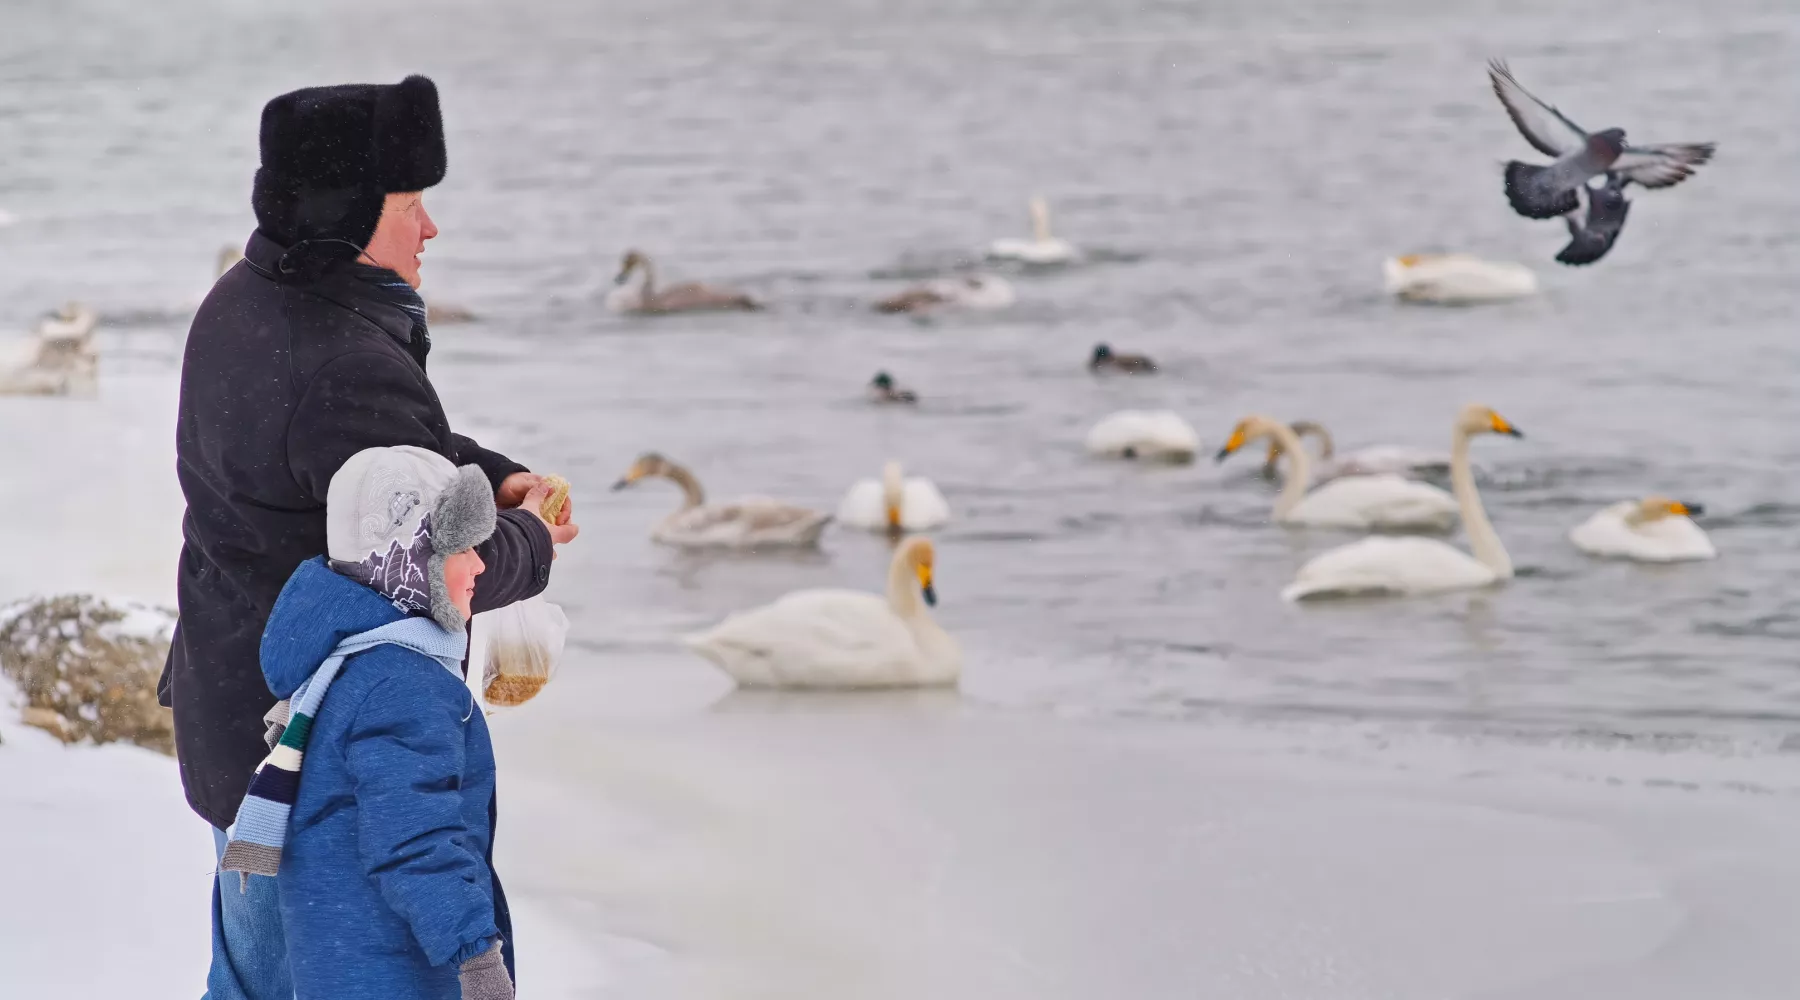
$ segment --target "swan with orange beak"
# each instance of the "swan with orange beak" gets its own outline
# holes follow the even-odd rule
[[[955,640],[935,623],[927,609],[937,603],[934,581],[935,550],[929,539],[914,537],[899,543],[891,559],[885,596],[843,589],[810,589],[787,594],[771,604],[730,615],[715,628],[683,638],[686,646],[717,665],[743,687],[805,689],[861,689],[956,685],[961,673],[961,651]]]
[[[1589,555],[1646,562],[1670,562],[1713,559],[1717,552],[1707,535],[1692,519],[1704,512],[1700,504],[1655,495],[1639,500],[1620,501],[1599,511],[1569,532],[1569,538],[1576,547]]]
[[[864,478],[853,484],[840,503],[836,516],[839,523],[852,527],[893,534],[931,530],[949,522],[950,509],[943,495],[931,480],[921,477],[906,477],[899,462],[890,461],[885,463],[881,479]]]

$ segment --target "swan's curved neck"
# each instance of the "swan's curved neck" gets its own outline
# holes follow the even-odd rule
[[[1502,578],[1513,577],[1512,563],[1489,519],[1479,496],[1470,458],[1470,435],[1459,428],[1453,435],[1451,466],[1451,478],[1453,493],[1458,503],[1461,517],[1474,557]]]
[[[897,553],[890,565],[886,596],[890,607],[896,615],[910,622],[927,617],[919,591],[912,564],[910,560]]]
[[[687,469],[671,463],[666,466],[662,474],[682,488],[684,495],[684,509],[696,507],[703,504],[705,499],[704,491],[696,478]]]
[[[1045,242],[1052,239],[1047,206],[1041,199],[1035,199],[1030,204],[1034,241]]]
[[[1311,462],[1298,436],[1286,424],[1272,423],[1269,432],[1281,450],[1288,456],[1290,468],[1274,506],[1272,515],[1275,520],[1283,520],[1303,498],[1310,487]]]

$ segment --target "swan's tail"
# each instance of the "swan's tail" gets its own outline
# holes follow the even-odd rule
[[[1579,209],[1579,197],[1575,189],[1558,190],[1550,180],[1550,168],[1523,163],[1519,161],[1509,161],[1505,168],[1505,190],[1510,204],[1517,213],[1529,218],[1544,220],[1561,217]]]

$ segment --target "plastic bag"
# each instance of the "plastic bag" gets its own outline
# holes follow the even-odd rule
[[[539,596],[474,616],[473,646],[482,656],[482,695],[489,706],[506,707],[521,705],[537,695],[553,675],[564,649],[569,623],[562,609]]]

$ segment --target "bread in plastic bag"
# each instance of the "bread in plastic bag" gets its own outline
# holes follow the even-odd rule
[[[482,689],[484,700],[489,706],[508,707],[520,705],[537,695],[553,675],[564,650],[569,624],[562,609],[538,596],[505,607],[475,615],[473,621],[473,645],[482,657]]]

